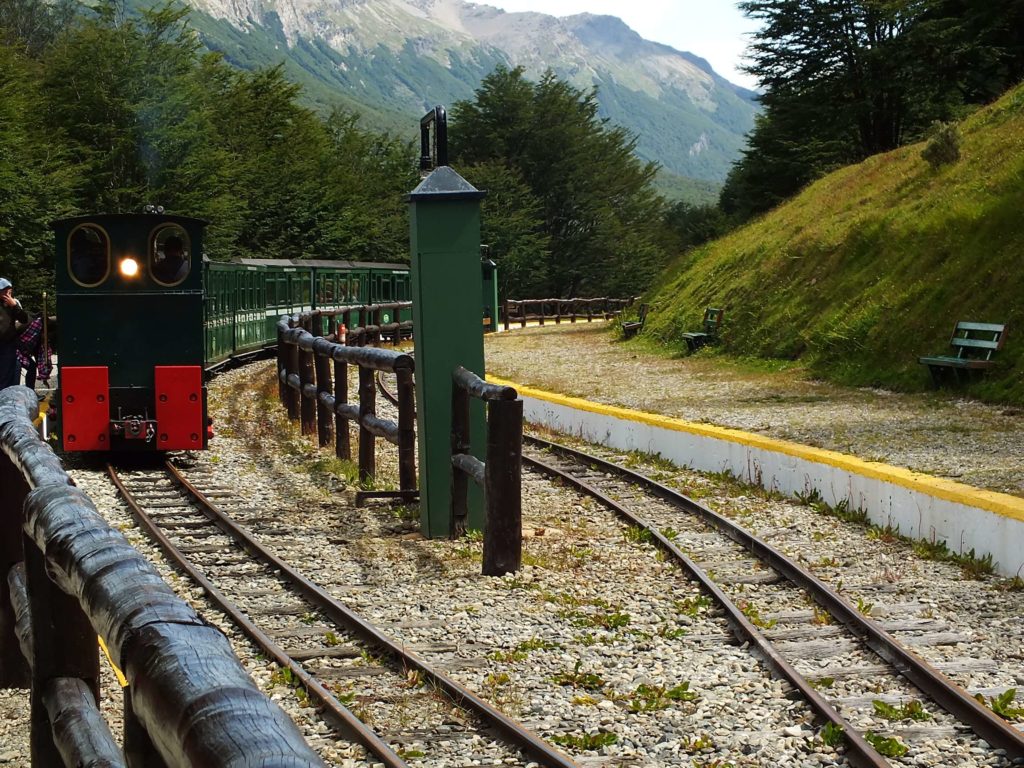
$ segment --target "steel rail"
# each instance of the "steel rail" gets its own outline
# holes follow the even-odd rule
[[[825,698],[776,651],[774,647],[709,576],[706,572],[655,527],[642,518],[629,511],[618,502],[580,478],[524,453],[523,462],[582,491],[608,506],[631,523],[649,532],[659,546],[672,555],[724,611],[726,620],[740,642],[747,642],[756,648],[771,671],[794,686],[807,701],[818,716],[842,729],[847,749],[846,756],[856,768],[890,768],[890,764],[839,714]],[[534,440],[524,434],[524,440]]]
[[[419,670],[434,687],[444,692],[455,704],[473,712],[497,730],[513,745],[540,764],[554,768],[578,768],[577,764],[533,733],[495,708],[453,679],[435,669],[424,660],[407,650],[264,547],[243,528],[222,512],[176,468],[168,462],[165,467],[196,501],[205,515],[223,532],[240,542],[247,552],[277,569],[288,578],[297,590],[327,616],[343,626],[368,644],[383,650],[409,669]]]
[[[764,561],[779,574],[806,591],[839,622],[900,674],[919,688],[950,714],[969,727],[995,749],[1003,749],[1012,760],[1024,757],[1024,734],[977,701],[964,689],[907,649],[875,622],[865,616],[812,574],[774,548],[731,521],[688,497],[643,475],[605,460],[550,441],[530,436],[523,436],[528,443],[572,456],[578,460],[630,479],[648,489],[655,495],[694,514]],[[664,546],[671,544],[656,531],[651,531]],[[524,460],[542,468],[543,463],[524,455]],[[619,510],[622,506],[608,498],[607,503]],[[622,509],[622,514],[633,517],[628,511]]]
[[[161,530],[128,490],[112,465],[107,464],[107,473],[129,507],[133,517],[165,554],[196,583],[200,585],[210,600],[244,631],[249,638],[280,666],[288,668],[305,689],[352,740],[361,744],[388,768],[409,768],[407,764],[371,729],[362,722],[325,687],[311,675],[282,648],[260,629],[225,595],[201,573]]]
[[[387,400],[397,408],[399,405],[399,398],[395,393],[388,389],[383,380],[384,371],[376,371],[376,383],[378,390],[384,397]]]

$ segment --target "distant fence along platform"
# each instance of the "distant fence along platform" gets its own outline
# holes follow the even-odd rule
[[[513,323],[525,327],[528,322],[536,322],[543,327],[548,320],[552,320],[557,324],[565,320],[573,324],[579,319],[585,319],[589,322],[595,319],[611,319],[636,302],[635,298],[620,299],[599,297],[591,298],[505,300],[501,307],[503,328],[507,331]]]

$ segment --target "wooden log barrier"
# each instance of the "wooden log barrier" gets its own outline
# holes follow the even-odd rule
[[[595,298],[569,298],[529,299],[519,300],[505,299],[501,306],[502,322],[505,330],[509,330],[511,323],[519,323],[520,327],[526,327],[528,322],[536,322],[543,327],[549,318],[553,318],[557,325],[564,320],[574,323],[583,318],[590,322],[596,317],[611,319],[635,302],[637,298],[613,299],[602,297]]]
[[[468,479],[483,487],[485,500],[485,521],[482,574],[499,576],[520,569],[522,556],[521,484],[523,404],[514,388],[488,384],[477,375],[460,366],[453,373],[452,406],[452,516],[456,534],[464,533],[468,509]],[[484,400],[487,404],[487,443],[484,463],[471,455],[470,430],[470,397]]]
[[[415,394],[413,384],[414,361],[410,355],[368,346],[352,346],[338,343],[326,337],[315,337],[303,327],[302,316],[285,316],[278,322],[279,342],[286,347],[298,349],[312,361],[316,381],[306,381],[303,375],[290,367],[296,358],[290,351],[284,358],[288,362],[278,375],[279,379],[304,402],[315,404],[317,416],[316,422],[320,444],[324,445],[325,430],[320,415],[328,422],[334,416],[335,454],[340,458],[351,460],[352,451],[348,422],[354,422],[359,429],[358,466],[360,481],[365,487],[356,493],[357,506],[369,498],[397,498],[410,502],[418,497],[415,458]],[[376,476],[376,456],[375,441],[378,437],[398,446],[399,491],[370,490]],[[395,373],[399,382],[398,422],[382,419],[376,414],[376,389],[373,374],[378,371]],[[359,374],[358,400],[356,404],[348,403],[348,365],[357,365]],[[334,380],[332,392],[330,364],[334,366]],[[296,420],[290,409],[289,416]]]
[[[2,579],[5,650],[11,639],[31,674],[31,756],[33,766],[92,765],[241,767],[274,766],[289,768],[324,765],[287,714],[259,691],[221,632],[201,619],[160,577],[146,559],[117,531],[111,528],[80,489],[73,487],[50,448],[40,440],[30,420],[38,406],[34,392],[19,386],[0,391],[0,471],[10,478],[12,469],[28,490],[21,508],[17,489],[5,484],[0,489],[0,507],[7,523],[14,507],[22,514],[17,531],[25,565],[8,564]],[[129,682],[131,715],[154,758],[137,758],[147,750],[125,748],[126,762],[111,762],[111,743],[95,720],[99,678],[96,636],[100,636]],[[20,685],[16,669],[0,665],[0,685]],[[125,733],[134,728],[126,712]]]

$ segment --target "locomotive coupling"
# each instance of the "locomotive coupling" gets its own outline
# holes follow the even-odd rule
[[[141,440],[147,442],[151,442],[156,435],[157,422],[139,417],[129,417],[121,420],[115,420],[111,422],[111,430],[114,435],[122,437],[127,440]]]

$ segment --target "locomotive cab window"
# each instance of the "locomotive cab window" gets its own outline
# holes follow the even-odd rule
[[[109,273],[110,255],[110,242],[107,233],[98,225],[84,224],[75,228],[68,240],[68,263],[69,273],[73,280],[81,286],[90,287],[98,285],[104,281]]]
[[[152,275],[156,281],[164,285],[175,285],[183,281],[190,273],[191,259],[190,241],[187,234],[180,226],[172,225],[162,227],[156,230],[151,237],[150,248],[150,267]]]

